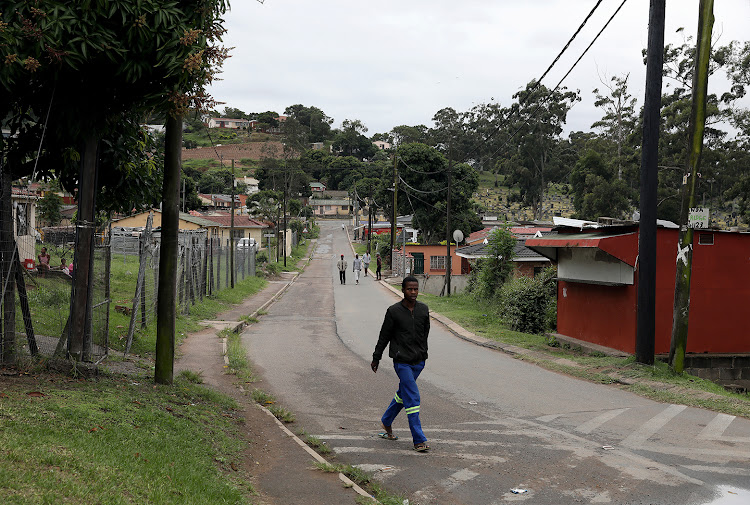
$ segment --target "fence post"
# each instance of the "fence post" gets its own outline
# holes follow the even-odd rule
[[[249,270],[251,278],[256,276],[256,248],[254,245],[251,249],[249,256]]]
[[[231,247],[231,239],[227,239],[226,262],[226,282],[225,287],[229,287],[230,285],[230,274],[231,276],[230,269],[230,258],[231,252],[229,248]]]
[[[209,273],[208,286],[208,294],[211,295],[213,294],[214,286],[214,259],[213,255],[214,237],[210,237],[208,240],[209,247],[208,252]]]

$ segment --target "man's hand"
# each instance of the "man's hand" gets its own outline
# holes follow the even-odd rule
[[[378,368],[379,364],[379,361],[373,360],[371,363],[371,368],[373,371],[373,372],[377,373]]]

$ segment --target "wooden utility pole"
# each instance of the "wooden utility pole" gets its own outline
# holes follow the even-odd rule
[[[684,371],[684,361],[687,343],[693,244],[693,230],[688,224],[690,209],[696,206],[696,188],[705,128],[707,92],[710,60],[712,28],[714,20],[713,11],[713,0],[700,0],[695,67],[693,77],[692,104],[689,129],[690,133],[689,159],[688,164],[689,173],[684,177],[682,189],[682,202],[680,218],[680,229],[676,262],[676,272],[673,317],[669,362],[674,371],[680,373]]]
[[[655,341],[656,245],[657,178],[658,150],[664,43],[665,5],[666,0],[651,0],[649,18],[648,42],[646,67],[646,87],[643,117],[643,133],[640,182],[640,205],[637,306],[636,361],[649,365],[654,363]]]
[[[446,238],[447,246],[445,266],[446,268],[445,284],[446,292],[446,296],[451,297],[451,272],[452,268],[451,247],[451,242],[452,238],[450,212],[451,212],[451,194],[452,172],[453,159],[452,158],[452,144],[449,148],[449,163],[447,177],[447,199],[446,222]]]
[[[12,178],[9,165],[5,164],[0,175],[0,185],[2,189],[0,193],[0,222],[2,226],[0,233],[0,254],[2,258],[0,262],[0,281],[3,287],[2,301],[3,305],[2,320],[3,327],[0,357],[3,363],[9,364],[16,361],[15,317],[16,313],[15,294],[15,285],[13,281],[14,228],[12,206]]]
[[[231,167],[232,174],[231,193],[231,202],[230,207],[231,211],[230,224],[230,276],[231,288],[234,289],[235,285],[235,239],[234,217],[235,213],[235,195],[234,186],[235,182],[234,177],[234,167],[235,163],[233,158],[232,160]]]
[[[157,306],[157,324],[155,370],[155,382],[170,385],[173,381],[176,322],[176,291],[179,244],[179,196],[181,165],[182,131],[182,116],[167,115],[165,146],[165,159],[162,204],[162,225]]]
[[[394,162],[393,173],[394,181],[393,192],[392,213],[391,230],[390,249],[391,263],[394,248],[397,229],[396,220],[397,222],[397,199],[398,177],[397,165],[398,163],[398,155],[394,153]]]
[[[79,178],[78,205],[76,227],[75,256],[73,274],[73,288],[71,298],[71,323],[69,327],[69,344],[68,351],[72,358],[78,361],[91,358],[85,355],[85,349],[90,347],[84,340],[90,337],[89,313],[93,252],[94,243],[96,178],[98,163],[98,141],[95,134],[91,133],[86,137]]]

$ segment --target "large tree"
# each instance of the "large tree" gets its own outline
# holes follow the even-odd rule
[[[519,189],[519,196],[522,203],[533,208],[535,217],[540,217],[543,194],[549,182],[560,178],[560,168],[556,154],[561,145],[560,135],[567,118],[567,113],[580,98],[577,91],[568,91],[564,88],[554,91],[532,81],[523,89],[512,96],[517,100],[511,107],[509,115],[512,119],[511,124],[511,137],[504,143],[509,175],[508,181]]]
[[[473,208],[471,198],[478,185],[478,176],[475,170],[467,164],[456,164],[451,166],[448,159],[437,150],[424,144],[415,143],[402,145],[397,149],[399,181],[398,207],[401,214],[413,214],[413,225],[422,233],[422,240],[426,243],[438,243],[446,238],[447,228],[447,202],[449,176],[451,184],[451,230],[460,229],[467,236],[474,231],[481,229],[481,222]],[[384,184],[388,185],[389,181],[384,178]]]
[[[332,139],[331,126],[335,120],[328,116],[319,108],[312,106],[305,106],[301,104],[294,104],[285,109],[284,114],[291,118],[295,119],[307,131],[307,143],[321,142]]]

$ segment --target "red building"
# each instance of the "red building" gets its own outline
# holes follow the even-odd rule
[[[559,234],[527,239],[526,246],[558,263],[558,301],[557,330],[560,334],[629,353],[635,353],[637,305],[638,224],[630,225],[598,227],[593,229],[559,228]],[[750,234],[710,230],[696,230],[694,240],[687,353],[750,353],[750,329],[744,311],[750,301]],[[657,261],[655,349],[657,354],[668,353],[670,347],[678,236],[676,225],[660,225],[657,230]]]

